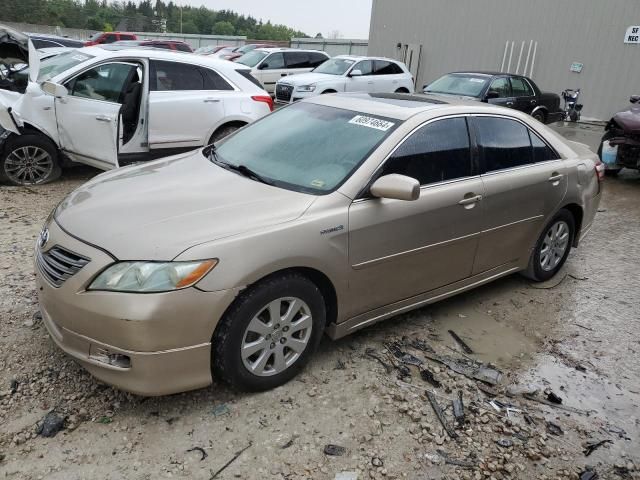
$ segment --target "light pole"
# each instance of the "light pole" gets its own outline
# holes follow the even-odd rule
[[[182,35],[183,31],[183,8],[181,4],[180,6],[180,32]]]

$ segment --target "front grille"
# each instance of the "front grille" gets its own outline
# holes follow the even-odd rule
[[[38,248],[36,262],[40,271],[50,283],[59,288],[64,282],[75,274],[91,261],[87,258],[59,246],[55,246],[45,252],[41,252]]]
[[[283,84],[276,84],[276,100],[284,102],[290,102],[294,90],[294,86]]]

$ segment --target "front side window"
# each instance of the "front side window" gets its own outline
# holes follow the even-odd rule
[[[104,38],[104,43],[112,43],[117,41],[118,39],[116,35],[114,34],[106,34]],[[125,39],[124,37],[123,39]]]
[[[533,163],[531,144],[528,128],[515,120],[493,117],[476,117],[474,121],[478,136],[477,140],[481,158],[486,172],[508,169]]]
[[[419,129],[403,142],[387,161],[383,169],[383,175],[392,174],[401,174],[417,179],[421,185],[425,185],[472,176],[472,166],[470,144],[467,123],[464,118],[452,118],[433,122]]]
[[[151,91],[177,91],[204,90],[204,77],[201,71],[197,66],[186,64],[173,62],[159,61],[152,61],[151,66],[150,87]]]
[[[280,53],[274,53],[268,56],[263,62],[260,67],[260,69],[268,70],[283,69],[285,68],[285,63],[283,54],[279,52]]]
[[[131,34],[120,34],[120,38],[123,40],[135,40],[135,36]]]
[[[116,103],[122,103],[122,97],[124,94],[124,87],[130,80],[134,70],[137,70],[138,66],[124,63],[113,63],[111,64],[103,64],[84,72],[73,79],[66,85],[71,96],[86,98]]]
[[[218,145],[216,152],[217,161],[223,168],[225,163],[238,167],[242,165],[249,168],[274,185],[292,190],[315,194],[321,194],[333,191],[346,180],[377,147],[402,121],[378,117],[358,112],[308,103],[297,103],[280,110],[241,130]]]
[[[371,75],[373,71],[373,62],[370,60],[366,60],[358,63],[354,66],[353,70],[360,70],[363,76]]]
[[[492,81],[489,88],[489,92],[495,93],[499,96],[496,98],[507,98],[511,97],[511,91],[509,82],[509,78],[503,77],[502,78],[498,78]]]
[[[309,59],[309,55],[305,52],[288,52],[284,54],[286,59],[287,68],[293,69],[300,68],[310,68]]]
[[[534,94],[530,86],[527,81],[520,77],[512,77],[511,80],[512,95],[515,97],[534,96]]]

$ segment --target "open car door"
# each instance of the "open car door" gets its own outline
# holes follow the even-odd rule
[[[56,97],[56,112],[61,149],[74,160],[107,170],[118,166],[118,155],[120,135],[120,115],[126,88],[133,74],[139,67],[137,63],[121,62],[114,62],[99,65],[83,72],[65,84],[68,92],[66,96]]]

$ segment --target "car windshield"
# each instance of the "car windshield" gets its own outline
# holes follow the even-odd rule
[[[491,77],[484,75],[458,74],[448,74],[435,81],[426,87],[424,91],[427,93],[440,93],[465,96],[474,97],[479,97]]]
[[[194,53],[203,54],[208,54],[216,52],[220,47],[213,45],[209,45],[198,48],[194,52]]]
[[[250,67],[255,67],[261,60],[265,58],[268,54],[267,52],[254,50],[243,55],[236,60],[236,63],[240,63]]]
[[[215,151],[215,162],[252,171],[264,181],[282,188],[319,195],[333,191],[343,183],[381,142],[400,124],[400,120],[383,118],[354,111],[307,103],[299,103],[280,110],[247,127],[221,143]]]
[[[71,50],[41,61],[38,78],[38,82],[44,82],[65,71],[91,59],[95,57],[76,50]]]
[[[323,63],[315,69],[314,68],[313,72],[318,73],[334,75],[344,75],[355,62],[355,60],[340,58],[332,58]]]
[[[236,50],[238,52],[236,53],[244,54],[249,52],[255,49],[257,47],[254,45],[246,45],[242,47],[241,47]]]

